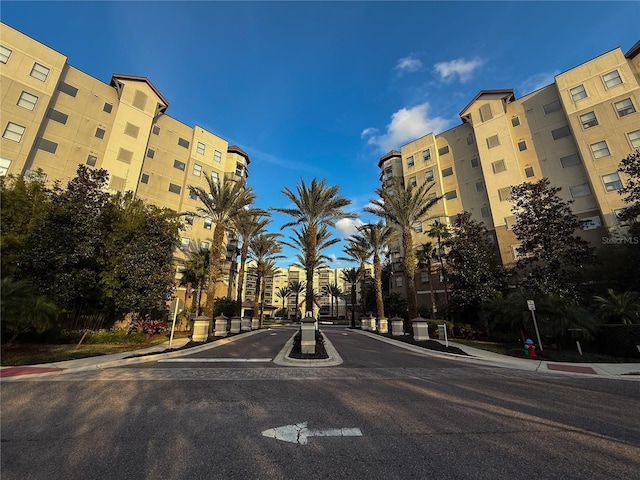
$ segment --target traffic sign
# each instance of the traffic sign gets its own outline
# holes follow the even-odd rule
[[[528,309],[531,311],[536,311],[535,304],[534,300],[527,300]]]

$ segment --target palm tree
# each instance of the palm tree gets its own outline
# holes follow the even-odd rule
[[[430,237],[435,238],[437,242],[435,251],[440,267],[445,293],[445,302],[447,306],[447,315],[448,313],[448,291],[446,270],[442,258],[442,240],[452,237],[448,225],[442,223],[438,220],[435,220],[426,234]]]
[[[242,304],[243,300],[242,296],[246,261],[248,257],[249,245],[252,239],[257,235],[261,234],[270,222],[269,218],[262,218],[268,213],[259,209],[246,209],[233,219],[233,227],[235,232],[243,243],[240,249],[240,257],[241,257],[239,269],[237,289],[236,315],[240,316],[242,312]]]
[[[385,317],[382,289],[382,273],[381,258],[385,253],[390,243],[394,241],[398,235],[396,230],[392,227],[381,222],[363,225],[358,228],[359,233],[354,236],[358,244],[364,246],[368,253],[368,257],[373,257],[374,283],[374,287],[376,298],[376,314],[379,319]]]
[[[290,287],[286,286],[284,287],[279,287],[276,293],[277,297],[282,299],[282,309],[286,311],[285,308],[285,299],[286,301],[291,293]]]
[[[294,281],[290,282],[288,287],[293,295],[295,293],[295,321],[298,321],[299,301],[299,296],[306,288],[306,282]]]
[[[340,260],[354,261],[359,264],[359,277],[361,286],[360,305],[360,313],[365,316],[366,310],[366,299],[367,295],[366,286],[366,281],[367,277],[366,272],[366,263],[370,256],[369,248],[361,238],[356,236],[351,236],[348,240],[348,244],[342,249],[347,255],[347,257],[339,257]]]
[[[266,258],[262,265],[261,274],[264,279],[268,278],[272,278],[278,274],[278,269],[273,258]],[[259,325],[261,329],[264,316],[264,303],[266,286],[263,282],[259,291]]]
[[[196,296],[193,302],[196,317],[200,315],[202,292],[207,278],[207,274],[209,267],[210,251],[208,247],[204,248],[200,248],[189,252],[189,257],[184,265],[183,277],[180,283],[187,287],[187,291],[195,285],[196,291]],[[185,294],[185,307],[187,300],[187,293]]]
[[[300,225],[304,227],[302,240],[305,246],[305,257],[316,260],[319,249],[317,244],[318,232],[321,227],[334,227],[336,221],[345,218],[356,218],[357,214],[344,212],[343,208],[352,202],[345,197],[338,195],[339,186],[325,186],[325,180],[318,181],[314,178],[308,187],[302,178],[296,192],[291,191],[287,186],[282,192],[293,204],[294,208],[274,208],[273,210],[293,217],[292,221],[282,226],[285,228]],[[309,288],[306,292],[305,305],[307,311],[313,311],[313,289]],[[306,268],[306,285],[313,285],[314,273],[314,267],[310,266]]]
[[[597,315],[603,320],[608,323],[619,323],[627,325],[636,323],[640,323],[640,298],[638,294],[634,292],[624,292],[617,295],[613,289],[607,289],[607,296],[594,296],[597,308]]]
[[[206,175],[208,189],[190,185],[188,187],[192,195],[196,196],[201,203],[196,212],[189,212],[189,214],[210,219],[215,224],[210,255],[209,269],[207,283],[207,298],[205,308],[205,315],[213,318],[213,305],[218,284],[223,278],[223,259],[225,234],[232,229],[234,220],[239,215],[255,200],[255,195],[251,188],[246,188],[243,183],[230,181],[222,184]]]
[[[278,240],[280,233],[261,233],[253,238],[250,242],[249,247],[249,254],[252,259],[256,261],[256,308],[261,309],[260,301],[261,283],[264,276],[264,270],[266,262],[284,257],[280,254],[282,248]],[[262,321],[260,317],[260,326],[262,326]]]
[[[347,268],[342,271],[344,281],[345,281],[351,285],[350,296],[352,311],[350,322],[351,328],[355,328],[355,314],[354,314],[356,299],[356,290],[355,286],[358,280],[359,274],[359,270],[356,268]]]
[[[417,297],[414,280],[416,268],[416,259],[413,244],[413,234],[415,224],[423,219],[427,212],[444,196],[429,197],[429,193],[435,184],[422,184],[417,187],[408,186],[406,189],[397,178],[390,188],[380,187],[375,191],[380,198],[372,200],[370,206],[365,207],[364,211],[383,218],[397,228],[401,233],[404,256],[403,260],[406,277],[405,285],[410,318],[417,318]]]
[[[427,242],[422,244],[420,248],[417,249],[416,254],[418,262],[417,266],[419,269],[426,268],[429,277],[432,306],[432,318],[436,318],[437,309],[435,293],[435,286],[432,275],[432,259],[435,254],[436,256],[436,250],[433,246],[432,242]]]
[[[332,311],[333,309],[333,301],[335,298],[336,306],[336,312],[334,318],[337,320],[339,316],[339,299],[342,297],[343,293],[342,289],[336,284],[338,283],[334,283],[328,285],[327,291],[331,297],[332,303]],[[333,311],[332,314],[333,316]]]

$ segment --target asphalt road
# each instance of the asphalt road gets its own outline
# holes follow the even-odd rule
[[[284,326],[190,356],[200,362],[153,362],[95,372],[82,372],[1,383],[1,479],[103,479],[499,479],[631,479],[640,477],[640,382],[528,372],[475,365],[417,354],[341,328],[323,329],[345,362],[338,367],[284,367],[254,359],[273,358],[295,330]],[[299,434],[286,441],[264,436],[261,432],[290,424]],[[362,436],[309,436],[304,443],[304,435],[336,435],[337,429],[358,429]]]

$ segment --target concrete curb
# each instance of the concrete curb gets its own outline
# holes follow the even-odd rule
[[[294,342],[294,338],[297,332],[294,333],[273,360],[273,363],[283,366],[321,367],[336,366],[344,363],[337,351],[325,335],[320,331],[323,337],[326,350],[330,358],[326,359],[317,360],[311,359],[294,359],[289,357],[288,355],[292,348]]]

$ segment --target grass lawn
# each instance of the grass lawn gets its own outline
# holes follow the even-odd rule
[[[0,351],[0,365],[5,366],[16,366],[31,365],[63,361],[123,352],[132,351],[160,344],[169,340],[169,335],[156,335],[147,342],[137,343],[101,343],[81,344],[78,348],[76,344],[51,344],[17,343],[10,346],[2,345]],[[177,334],[174,338],[180,338]]]

